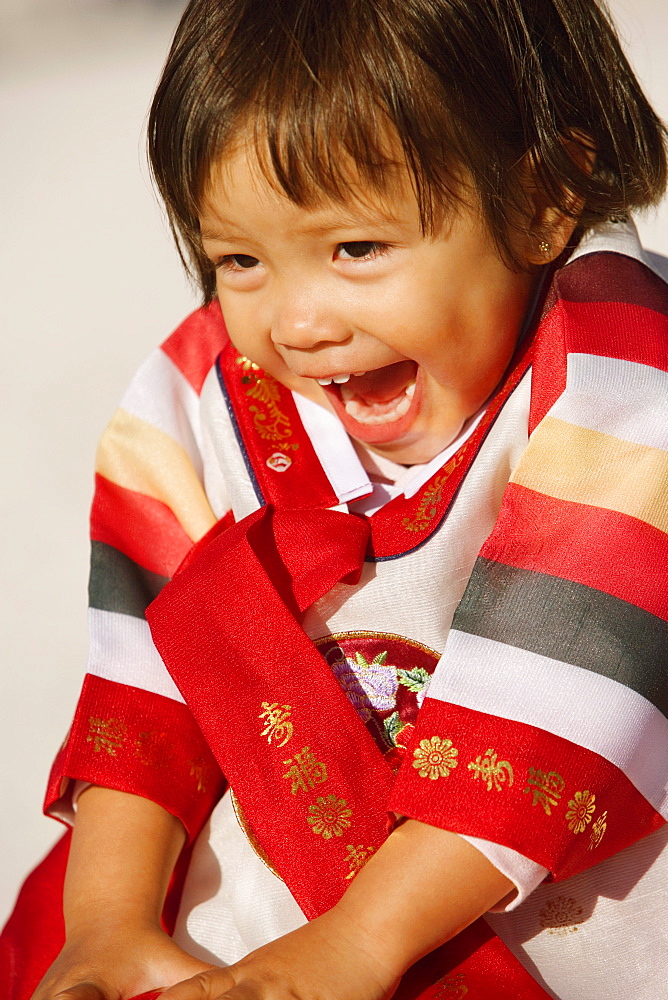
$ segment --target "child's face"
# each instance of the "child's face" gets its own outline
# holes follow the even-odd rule
[[[465,420],[479,409],[499,382],[511,358],[534,283],[530,274],[511,272],[500,259],[478,209],[462,206],[431,235],[422,235],[417,202],[406,177],[381,199],[362,190],[346,204],[325,200],[313,208],[300,207],[272,188],[260,174],[255,156],[242,148],[226,159],[212,181],[201,218],[204,251],[217,265],[218,296],[234,347],[288,387],[335,411],[352,437],[402,464],[428,462],[455,438]],[[348,382],[323,386],[318,381],[349,376]]]

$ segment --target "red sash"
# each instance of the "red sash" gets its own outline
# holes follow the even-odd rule
[[[335,905],[362,864],[382,844],[388,833],[386,803],[394,775],[325,660],[299,625],[300,614],[339,582],[355,584],[361,571],[369,537],[369,519],[325,509],[280,509],[269,503],[228,530],[213,530],[193,551],[173,581],[164,588],[147,613],[154,641],[234,791],[248,833],[310,919]],[[482,919],[414,966],[404,978],[397,994],[402,998],[471,996],[494,1000],[536,1000],[548,996]],[[273,472],[271,463],[254,462],[258,486]],[[279,500],[278,478],[270,482],[274,501]]]

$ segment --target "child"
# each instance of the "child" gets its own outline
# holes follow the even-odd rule
[[[337,3],[193,0],[183,18],[149,120],[152,164],[183,256],[199,275],[206,301],[141,368],[101,444],[92,519],[91,662],[72,730],[54,766],[47,808],[75,826],[62,898],[67,939],[58,956],[61,848],[29,881],[3,939],[8,996],[37,999],[111,1000],[166,986],[165,1000],[240,998],[379,1000],[384,997],[579,998],[665,997],[666,748],[665,693],[668,292],[638,243],[626,213],[658,200],[666,179],[663,134],[594,0],[341,0]]]

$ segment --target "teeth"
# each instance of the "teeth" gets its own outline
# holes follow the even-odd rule
[[[317,379],[318,384],[322,386],[326,386],[331,384],[333,380],[331,379],[333,378],[323,378],[321,379]]]
[[[350,378],[350,374],[342,374],[333,377],[333,382],[336,384],[343,384],[348,382]]]
[[[415,391],[416,385],[415,381],[407,386],[405,393],[408,398],[411,399],[413,398]]]

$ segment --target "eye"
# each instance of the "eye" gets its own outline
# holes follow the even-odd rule
[[[387,244],[371,241],[353,241],[337,244],[337,257],[342,260],[355,259],[372,259],[381,255],[389,250]]]
[[[249,255],[243,254],[229,254],[221,258],[218,262],[216,267],[231,271],[245,270],[249,270],[255,267],[260,263],[259,259]]]

